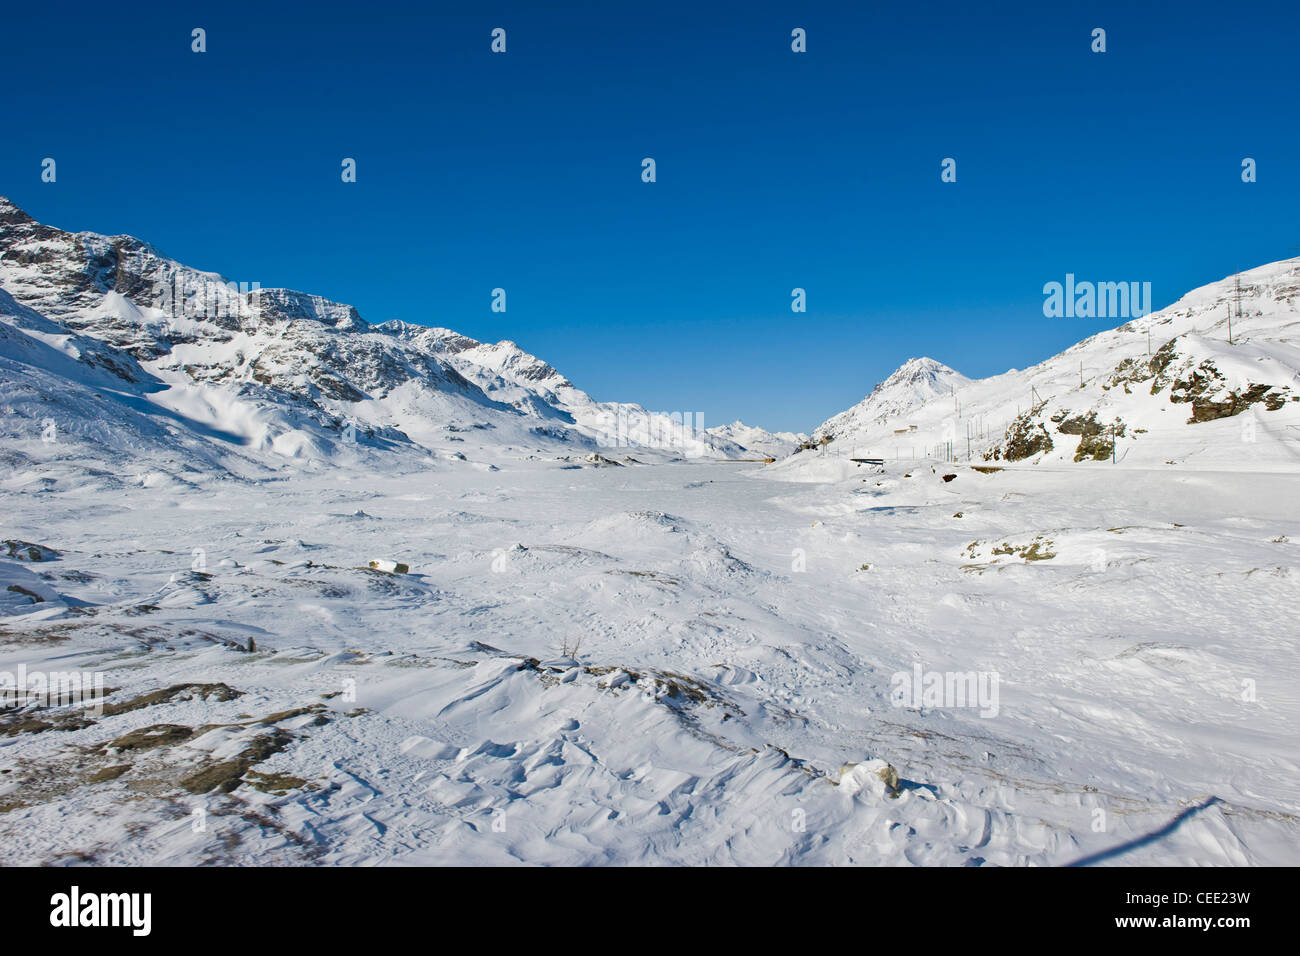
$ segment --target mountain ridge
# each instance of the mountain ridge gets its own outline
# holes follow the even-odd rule
[[[108,416],[125,429],[135,414],[155,414],[208,437],[218,435],[238,446],[224,451],[239,459],[248,450],[296,458],[365,457],[365,448],[408,452],[414,461],[429,456],[463,459],[467,435],[485,436],[480,451],[558,457],[605,448],[691,457],[735,457],[745,450],[732,441],[632,403],[596,402],[547,363],[507,340],[485,344],[449,329],[397,321],[371,324],[353,306],[295,290],[239,288],[220,274],[187,267],[136,237],[67,231],[43,225],[5,197],[0,197],[0,312],[18,356],[18,336],[38,335],[79,362],[87,354],[103,367],[127,370],[123,400],[131,410]],[[56,397],[48,410],[65,437],[90,436],[82,411],[61,409],[57,396],[77,391],[69,381],[38,384],[28,374],[25,387]],[[42,358],[44,375],[67,374],[68,366]],[[5,366],[15,376],[13,358]]]
[[[855,406],[831,418],[814,430],[814,436],[857,455],[891,458],[923,457],[1001,464],[1018,463],[1122,461],[1154,467],[1195,462],[1225,467],[1296,467],[1300,457],[1300,257],[1268,263],[1193,289],[1168,307],[1093,334],[1035,365],[982,379],[968,379],[931,359],[910,359]]]

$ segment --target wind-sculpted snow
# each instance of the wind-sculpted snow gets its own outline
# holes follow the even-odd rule
[[[0,484],[8,541],[0,557],[0,671],[98,674],[106,693],[98,710],[39,701],[0,712],[9,773],[0,787],[0,860],[6,863],[667,863],[973,865],[1066,864],[1096,856],[1123,864],[1299,863],[1294,629],[1300,513],[1287,476],[1200,471],[1195,477],[1137,469],[936,474],[856,467],[844,479],[807,484],[755,479],[764,466],[680,462],[640,468],[566,470],[542,461],[505,464],[490,479],[459,466],[393,476],[358,467],[234,482],[200,470],[187,485],[146,480],[75,488],[12,472]],[[930,672],[996,680],[992,698],[899,701],[898,692]]]

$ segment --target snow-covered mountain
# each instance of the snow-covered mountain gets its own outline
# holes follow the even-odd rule
[[[470,457],[486,468],[494,457],[584,458],[599,450],[612,457],[784,457],[805,442],[804,436],[648,411],[639,405],[596,401],[547,363],[510,342],[482,343],[451,330],[393,321],[373,326],[348,305],[284,289],[239,290],[221,276],[183,266],[135,237],[72,233],[40,224],[0,197],[0,404],[10,456],[26,457],[44,441],[64,456],[169,458],[181,468],[217,467],[240,473],[396,456],[417,464]],[[1293,466],[1300,455],[1300,353],[1295,344],[1300,260],[1287,260],[1241,273],[1239,318],[1237,276],[1196,289],[1168,308],[1092,337],[1031,368],[975,381],[928,357],[909,360],[858,404],[813,431],[835,454],[891,458],[925,455],[987,461],[1076,461],[1110,459],[1155,465],[1193,460],[1237,466]]]
[[[954,370],[928,357],[921,357],[908,360],[886,379],[875,386],[871,393],[858,404],[825,422],[814,431],[813,439],[836,438],[872,432],[886,426],[896,429],[909,427],[906,419],[912,410],[933,400],[952,396],[956,388],[966,385],[970,380]]]
[[[583,435],[592,435],[601,446],[655,446],[663,443],[655,436],[674,436],[690,431],[681,447],[694,456],[728,457],[740,455],[784,456],[794,450],[803,436],[772,432],[738,422],[709,428],[695,412],[653,413],[636,404],[595,401],[550,365],[508,340],[492,344],[482,343],[448,329],[419,327],[391,322],[384,326],[410,338],[421,348],[435,353],[490,397],[526,413],[576,426]],[[667,443],[676,446],[676,438]]]
[[[602,450],[677,457],[736,457],[746,451],[730,434],[705,432],[698,417],[655,413],[633,404],[594,401],[549,365],[508,341],[486,345],[447,329],[390,322],[372,326],[351,306],[291,290],[238,288],[220,275],[188,268],[134,237],[68,232],[38,223],[8,200],[0,198],[0,397],[8,411],[3,428],[12,439],[59,441],[95,458],[100,452],[179,456],[188,462],[240,470],[279,467],[282,462],[363,461],[378,455],[461,457],[472,448],[488,454],[566,456]],[[750,436],[768,446],[769,434],[755,429]]]
[[[736,445],[751,453],[765,457],[779,458],[791,454],[803,443],[808,441],[808,436],[802,433],[784,432],[773,433],[761,428],[746,425],[739,420],[730,424],[711,427],[706,429],[708,434],[716,438]]]
[[[1112,461],[1153,467],[1189,463],[1237,468],[1296,468],[1300,455],[1300,258],[1262,266],[1195,289],[1167,308],[1093,336],[1031,368],[973,381],[929,359],[911,359],[857,406],[827,421],[814,432],[815,437],[830,436],[835,453],[887,458],[933,457],[995,462],[1057,462]]]

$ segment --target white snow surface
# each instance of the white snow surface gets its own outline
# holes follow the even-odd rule
[[[0,737],[2,863],[658,863],[976,865],[1130,864],[1223,865],[1300,862],[1297,779],[1300,666],[1294,623],[1300,514],[1292,475],[1116,469],[969,471],[946,483],[926,465],[907,477],[864,467],[837,481],[754,480],[764,466],[693,463],[601,469],[505,460],[490,474],[458,460],[400,473],[339,469],[246,480],[162,472],[79,474],[51,460],[0,483],[7,537],[57,550],[57,557],[0,559],[5,586],[20,585],[0,611],[0,670],[99,672],[119,705],[176,685],[221,683],[242,695],[230,700],[178,699],[102,716],[82,727]],[[919,665],[927,671],[998,675],[998,713],[954,706],[894,706],[892,680]],[[231,793],[187,791],[191,776],[275,733],[284,746],[247,769]],[[179,724],[183,740],[144,751],[114,748],[130,731]],[[896,798],[857,771],[841,786],[844,765],[886,761],[900,776]],[[1005,552],[1046,541],[1044,561]],[[370,561],[407,564],[406,575],[370,570]],[[35,718],[78,711],[55,707],[23,712]]]

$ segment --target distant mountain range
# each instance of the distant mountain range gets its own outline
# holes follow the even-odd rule
[[[595,401],[550,365],[511,342],[483,343],[445,328],[392,321],[371,325],[351,306],[284,289],[241,290],[219,275],[183,266],[137,238],[68,232],[38,223],[9,201],[0,199],[0,433],[7,440],[0,454],[13,471],[36,459],[88,459],[120,469],[145,460],[182,477],[188,468],[221,468],[240,475],[327,464],[474,461],[490,469],[492,458],[563,458],[582,466],[671,458],[781,458],[810,443],[804,434],[774,433],[738,422],[717,426],[624,403]],[[1194,462],[1220,467],[1295,468],[1300,462],[1300,258],[1252,269],[1192,291],[1170,307],[1093,336],[1034,367],[974,381],[930,357],[909,359],[859,403],[815,428],[811,439],[832,455],[887,458],[935,457],[993,463],[1114,461],[1157,466]]]
[[[303,463],[364,461],[378,454],[460,459],[471,447],[505,455],[584,458],[594,453],[667,457],[748,457],[789,453],[804,436],[777,435],[738,423],[710,429],[695,416],[654,413],[636,404],[595,401],[546,363],[508,341],[485,344],[450,330],[393,321],[371,325],[350,306],[286,289],[240,289],[218,274],[188,268],[135,237],[72,233],[38,223],[11,202],[0,197],[0,396],[11,453],[42,436],[62,453],[181,457],[189,464],[242,470],[276,468],[282,460]]]

